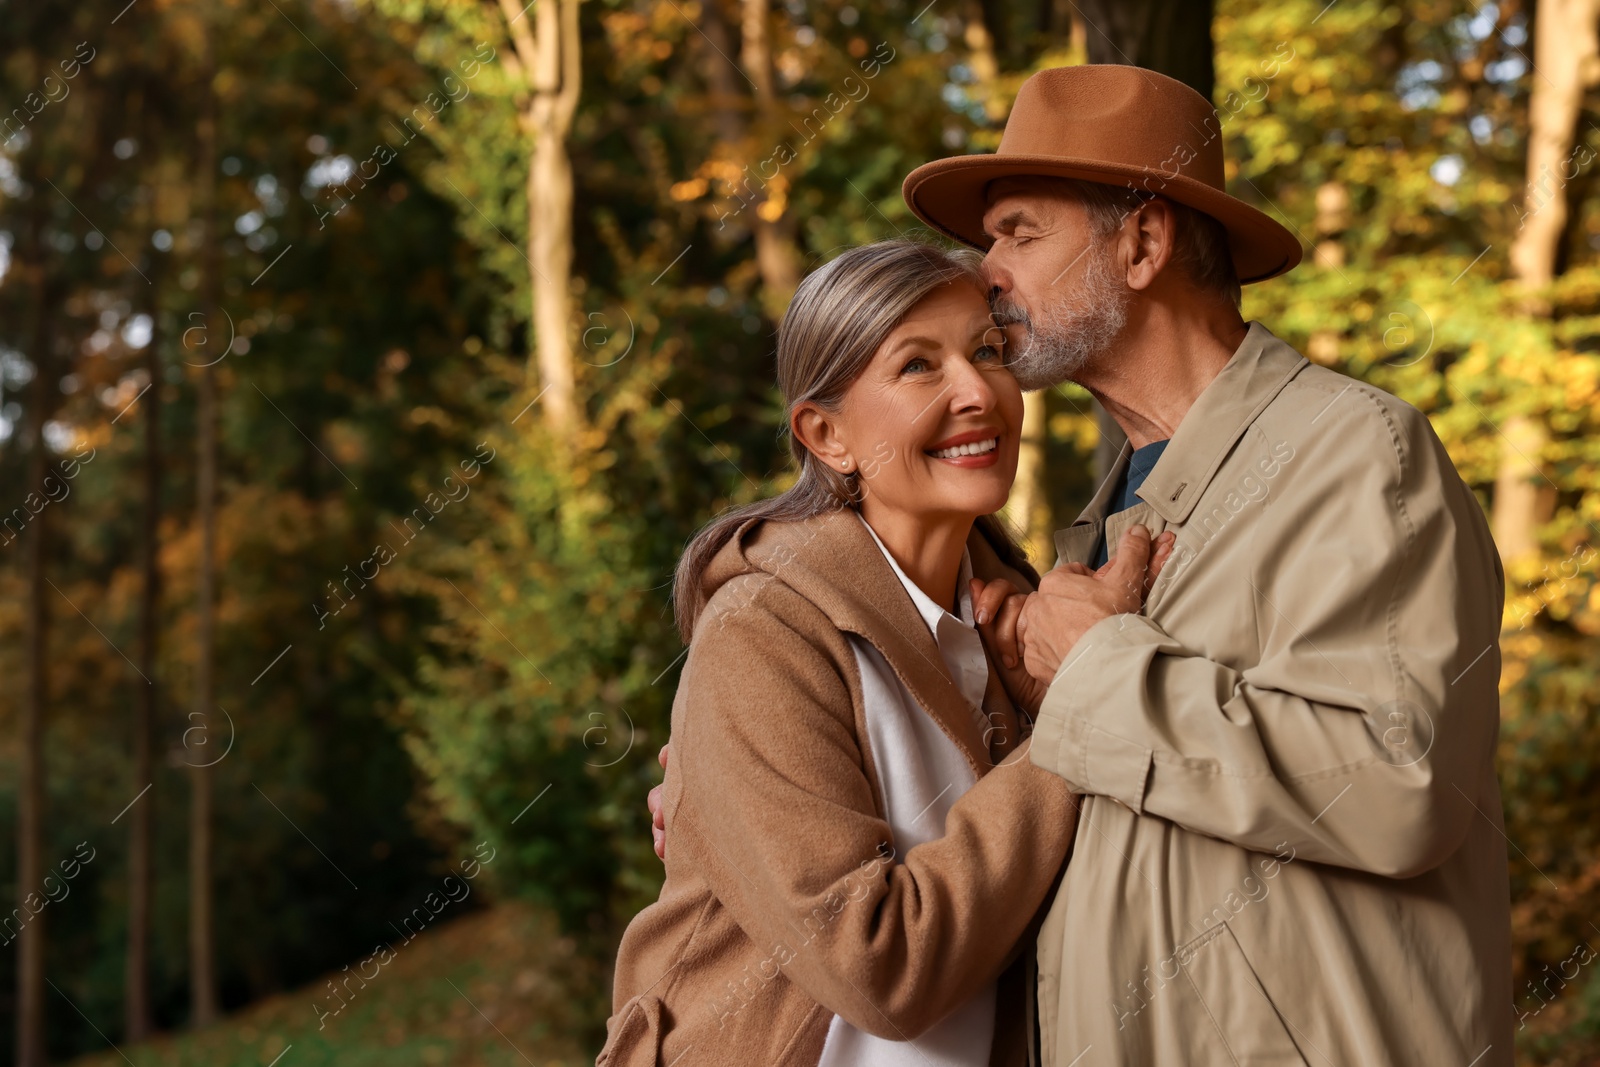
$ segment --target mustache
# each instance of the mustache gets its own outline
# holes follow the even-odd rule
[[[1030,317],[1024,309],[1005,299],[1001,299],[992,304],[992,318],[996,326],[1022,325],[1031,332],[1032,326]]]

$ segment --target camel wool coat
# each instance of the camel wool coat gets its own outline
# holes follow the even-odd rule
[[[608,1037],[598,1066],[815,1067],[834,1014],[869,1033],[889,1039],[913,1039],[999,978],[992,1065],[1025,1065],[1034,1027],[1030,944],[1073,838],[1077,807],[1065,781],[1029,763],[1021,725],[992,669],[983,709],[970,706],[951,681],[927,625],[855,512],[840,509],[800,522],[747,524],[714,559],[702,582],[709,600],[696,628],[671,715],[672,760],[663,795],[668,845],[661,896],[630,923],[619,948]],[[857,660],[846,634],[866,638],[969,761],[978,780],[949,810],[942,836],[895,856],[867,731]],[[968,543],[975,573],[1031,586],[976,530]]]
[[[1112,548],[1131,524],[1176,531],[1176,548],[1141,612],[1104,619],[1086,632],[1059,667],[1032,736],[1032,759],[1085,794],[1075,851],[1038,941],[1042,1060],[1051,1067],[1162,1064],[1498,1066],[1513,1062],[1507,848],[1495,769],[1503,578],[1484,515],[1422,413],[1387,393],[1312,364],[1257,323],[1183,418],[1130,510],[1106,517],[1113,475],[1076,524],[1056,535],[1062,560],[1087,561],[1103,529]]]

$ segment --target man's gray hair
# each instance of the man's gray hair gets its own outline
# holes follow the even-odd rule
[[[1215,218],[1167,198],[1175,217],[1175,243],[1172,258],[1198,287],[1225,296],[1238,308],[1242,300],[1241,286],[1234,267],[1226,229]],[[1103,183],[1067,178],[1050,178],[1050,186],[1066,193],[1085,206],[1093,233],[1098,237],[1104,237],[1120,226],[1129,213],[1158,194]]]

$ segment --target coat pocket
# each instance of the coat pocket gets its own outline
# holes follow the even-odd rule
[[[1178,949],[1176,955],[1232,1063],[1245,1067],[1291,1065],[1298,1067],[1307,1063],[1226,922],[1221,922]]]
[[[661,1060],[661,1048],[667,1027],[664,1015],[664,1005],[660,998],[642,994],[627,1001],[614,1017],[607,1040],[596,1061],[596,1067],[657,1067]]]

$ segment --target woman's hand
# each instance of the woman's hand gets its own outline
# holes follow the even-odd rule
[[[654,849],[658,858],[664,861],[666,848],[664,813],[664,779],[669,757],[669,745],[663,745],[658,755],[658,761],[663,769],[663,782],[650,790],[647,796],[647,806],[652,816],[652,830]]]
[[[974,618],[989,655],[1012,702],[1032,715],[1036,715],[1048,686],[1030,675],[1024,667],[1023,646],[1016,630],[1028,595],[1021,593],[1008,581],[999,579],[986,583],[979,579],[972,579],[972,594]]]

